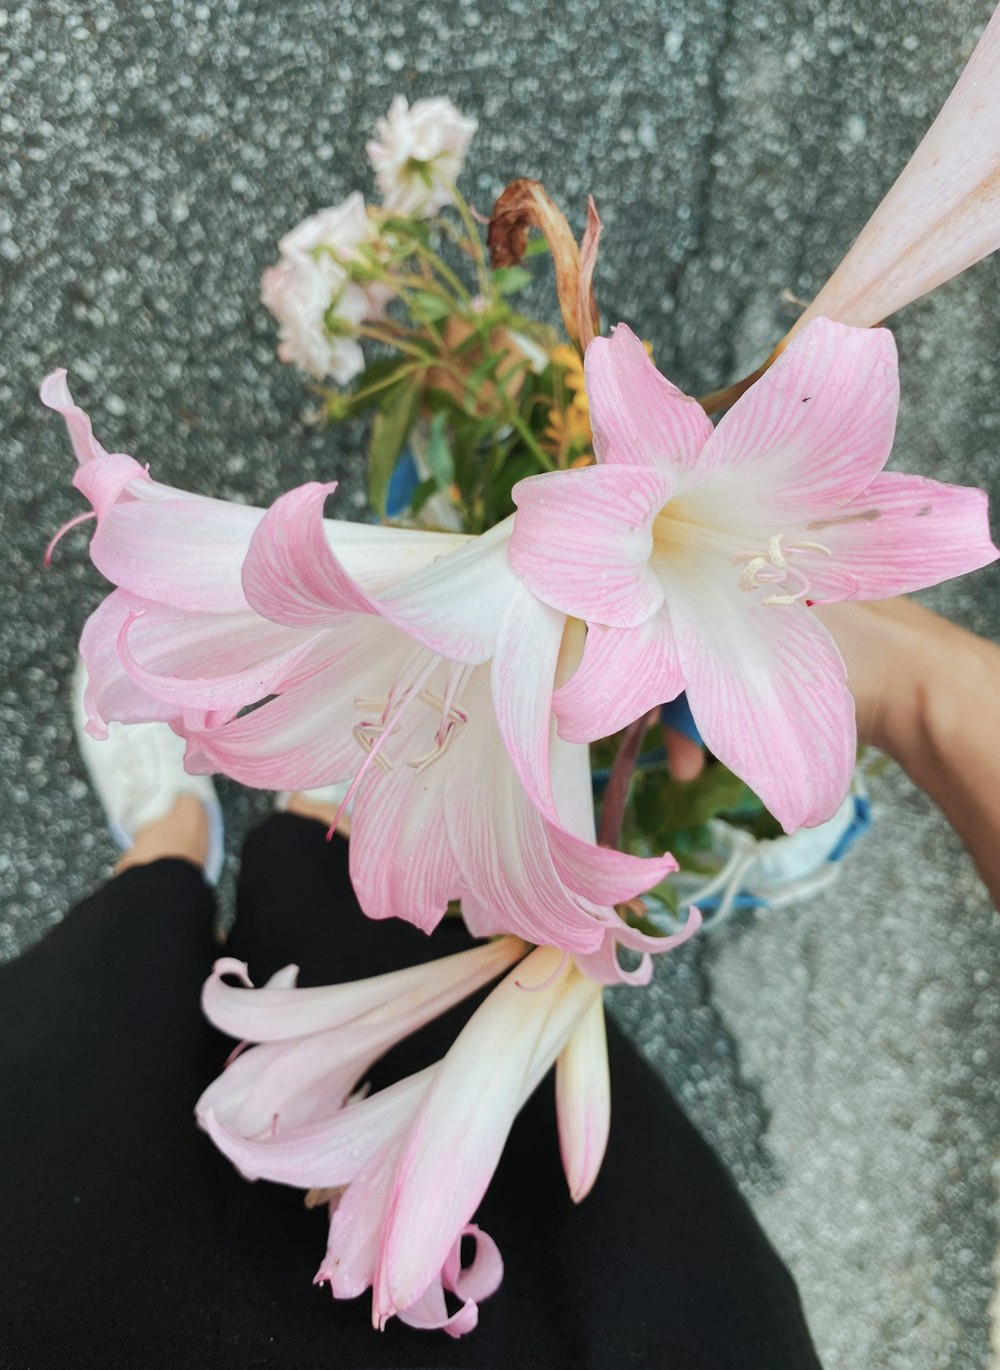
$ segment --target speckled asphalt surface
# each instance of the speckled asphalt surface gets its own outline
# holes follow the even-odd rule
[[[103,592],[80,535],[63,543],[53,571],[39,569],[49,532],[79,509],[61,426],[33,398],[42,375],[64,364],[105,445],[134,453],[167,482],[261,504],[306,478],[339,476],[345,516],[361,509],[361,434],[305,429],[303,384],[274,360],[272,329],[257,302],[258,279],[279,235],[308,212],[368,183],[362,142],[393,93],[448,94],[482,121],[465,186],[482,208],[513,175],[539,175],[580,220],[585,192],[595,192],[606,227],[598,289],[606,318],[633,322],[678,384],[697,392],[751,368],[791,319],[782,290],[808,298],[837,260],[943,100],[990,11],[989,1],[901,7],[888,0],[664,0],[378,3],[258,0],[132,4],[41,1],[0,10],[0,373],[4,615],[0,653],[1,955],[17,955],[106,873],[113,852],[74,753],[65,704],[76,632]],[[619,998],[618,1010],[730,1165],[798,1277],[824,1363],[835,1370],[978,1370],[986,1364],[996,1222],[992,1168],[1000,1134],[1000,925],[960,846],[928,803],[893,769],[875,783],[878,834],[848,862],[839,886],[804,907],[738,923],[671,958],[650,993]],[[987,263],[897,320],[903,387],[898,464],[946,479],[1000,485],[998,266]],[[993,570],[935,593],[931,602],[983,634],[1000,637],[1000,575]],[[267,798],[222,786],[232,850]]]

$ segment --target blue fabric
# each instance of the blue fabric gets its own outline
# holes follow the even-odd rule
[[[861,836],[871,828],[872,824],[871,800],[866,796],[857,794],[854,798],[855,815],[852,823],[828,856],[828,861],[837,862],[841,860]]]
[[[685,693],[682,693],[673,700],[661,706],[661,721],[698,744],[702,745],[702,739],[694,720]]]
[[[408,447],[400,455],[391,475],[386,496],[386,515],[391,518],[397,517],[406,511],[421,480],[412,453]]]

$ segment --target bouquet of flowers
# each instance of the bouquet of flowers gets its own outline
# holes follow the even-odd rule
[[[92,506],[91,560],[115,587],[82,632],[90,732],[101,737],[110,721],[166,721],[187,740],[187,768],[285,791],[335,786],[352,820],[350,870],[360,904],[371,918],[401,917],[428,931],[449,914],[484,941],[471,951],[362,982],[299,990],[293,966],[255,989],[240,962],[220,960],[203,991],[208,1018],[245,1044],[198,1102],[198,1122],[244,1175],[299,1187],[330,1208],[329,1243],[316,1278],[341,1299],[372,1289],[372,1318],[465,1334],[503,1275],[500,1251],[473,1221],[518,1110],[554,1064],[562,1165],[573,1200],[583,1200],[598,1175],[611,1121],[603,987],[649,982],[653,960],[699,930],[677,870],[712,875],[709,824],[721,814],[752,837],[815,827],[840,811],[853,781],[857,739],[843,661],[815,608],[919,589],[994,561],[983,492],[886,471],[899,400],[894,340],[880,321],[1000,246],[994,201],[1000,158],[1000,18],[995,15],[942,113],[833,276],[756,374],[698,401],[659,373],[647,347],[624,323],[603,333],[593,285],[602,225],[591,201],[581,242],[539,182],[514,180],[485,219],[466,202],[455,184],[475,125],[446,100],[395,101],[368,149],[382,197],[377,207],[355,194],[289,232],[263,282],[263,299],[280,324],[280,356],[314,377],[321,414],[330,421],[371,413],[367,482],[376,523],[326,518],[336,482],[308,482],[259,510],[165,487],[129,456],[105,452],[59,371],[43,383],[42,400],[64,417],[78,461],[74,483]],[[370,1095],[362,1089],[370,1065],[394,1043],[492,981],[499,981],[437,1064]],[[545,255],[551,256],[563,336],[516,305]]]

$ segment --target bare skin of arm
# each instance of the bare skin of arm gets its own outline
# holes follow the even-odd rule
[[[1000,905],[1000,647],[970,633],[911,600],[901,599],[829,606],[816,611],[834,637],[848,666],[848,682],[856,700],[859,738],[893,756],[910,778],[937,803],[967,848],[995,903]]]

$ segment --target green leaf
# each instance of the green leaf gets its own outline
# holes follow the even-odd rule
[[[524,447],[519,445],[509,449],[507,454],[501,454],[494,467],[486,493],[487,513],[491,522],[498,522],[515,511],[510,491],[520,479],[539,473],[539,466],[533,454]]]
[[[393,215],[387,215],[382,222],[382,231],[383,235],[394,237],[400,240],[417,240],[423,244],[430,242],[431,231],[429,223]]]
[[[550,252],[550,247],[547,240],[544,236],[541,235],[530,238],[523,254],[524,258],[530,258],[546,254]]]
[[[680,915],[680,901],[678,892],[669,880],[665,880],[648,892],[653,896],[658,899],[675,915]]]
[[[433,477],[429,477],[417,485],[410,502],[410,511],[412,515],[416,516],[426,503],[429,498],[438,492],[437,483]]]
[[[442,412],[451,415],[464,415],[464,411],[459,400],[450,392],[439,387],[428,387],[423,393],[423,401],[426,408],[432,413]]]
[[[738,808],[746,788],[742,781],[720,763],[708,763],[696,780],[677,781],[663,769],[643,771],[636,776],[633,794],[634,825],[642,832],[659,836],[669,831],[673,836],[683,830],[698,828],[720,813]]]
[[[515,294],[530,284],[533,278],[531,272],[520,266],[514,265],[506,267],[497,268],[493,273],[493,280],[499,293],[504,296]]]
[[[454,463],[446,434],[447,418],[443,413],[436,413],[431,423],[429,438],[424,455],[431,473],[439,489],[446,490],[453,484],[455,477]]]
[[[504,362],[507,355],[505,351],[499,351],[491,354],[481,363],[469,372],[467,379],[468,385],[474,390],[493,378],[497,370]],[[467,391],[466,405],[474,404],[474,399],[470,398]]]
[[[392,472],[405,443],[415,415],[420,386],[417,377],[408,377],[387,392],[381,400],[373,421],[369,443],[369,499],[374,509],[381,515],[386,514],[386,497]]]
[[[447,302],[433,293],[419,290],[414,290],[408,294],[407,300],[411,313],[418,319],[424,322],[434,323],[448,316],[451,311]]]

